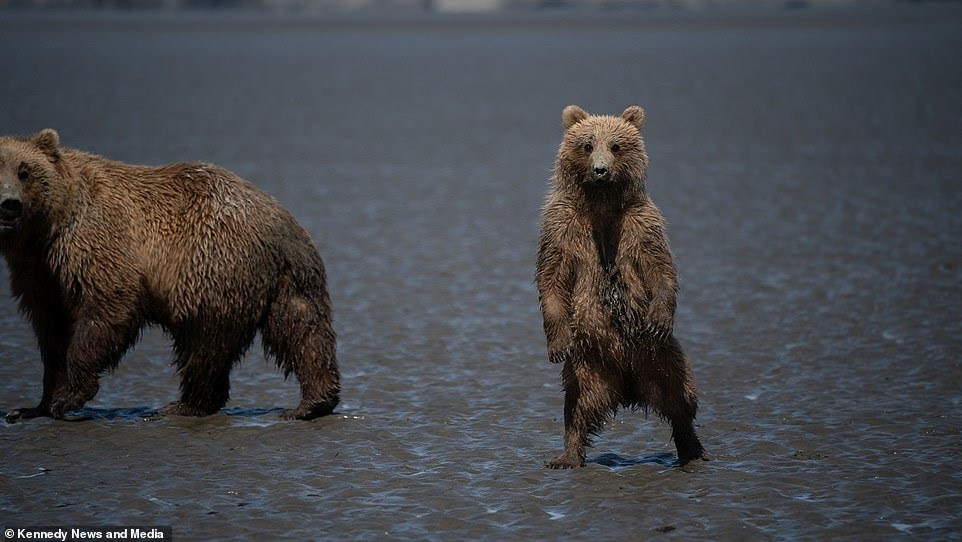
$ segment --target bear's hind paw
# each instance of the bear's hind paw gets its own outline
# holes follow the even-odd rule
[[[585,466],[585,462],[583,458],[572,457],[564,453],[563,455],[553,460],[546,463],[544,467],[551,469],[571,469],[583,467]]]
[[[174,416],[197,417],[207,416],[215,413],[218,409],[217,409],[212,412],[202,408],[188,405],[182,402],[178,401],[169,404],[156,412],[156,416]]]
[[[285,420],[309,420],[331,414],[339,401],[335,400],[332,402],[310,403],[302,402],[297,408],[286,410],[281,414],[281,418]]]

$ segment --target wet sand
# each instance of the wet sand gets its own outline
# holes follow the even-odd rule
[[[278,412],[297,403],[297,387],[268,365],[256,344],[233,374],[232,401],[221,414],[202,419],[148,417],[179,394],[168,341],[158,329],[149,331],[75,422],[42,420],[0,425],[0,518],[5,525],[171,525],[176,539],[650,539],[947,539],[962,535],[962,479],[955,464],[962,432],[962,189],[962,7],[939,4],[776,11],[647,12],[470,17],[165,14],[0,14],[0,49],[6,52],[0,87],[0,133],[27,133],[54,126],[65,144],[139,164],[204,159],[230,168],[278,198],[310,230],[327,263],[343,377],[342,403],[335,415],[312,422],[282,422]],[[569,102],[608,114],[637,102],[648,110],[649,191],[666,216],[682,284],[675,329],[694,366],[702,395],[697,427],[714,460],[678,469],[666,423],[624,412],[609,424],[579,471],[549,471],[541,466],[562,449],[560,370],[547,362],[533,278],[539,211],[561,132],[560,112]],[[10,298],[5,265],[0,273],[0,413],[39,401],[41,367],[33,336]]]

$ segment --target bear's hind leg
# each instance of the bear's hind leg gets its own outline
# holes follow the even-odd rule
[[[307,420],[330,414],[339,402],[339,372],[336,361],[336,339],[331,323],[330,304],[322,284],[315,287],[315,296],[301,295],[288,278],[283,280],[279,294],[269,308],[265,324],[262,328],[262,337],[266,351],[275,357],[278,366],[283,368],[285,379],[292,371],[300,384],[301,400],[296,409],[285,411],[282,418]]]
[[[590,443],[591,436],[598,433],[606,420],[616,409],[617,401],[612,388],[602,379],[600,374],[590,370],[584,363],[568,359],[563,369],[563,383],[565,390],[564,416],[565,420],[565,443],[563,452],[559,457],[549,462],[544,466],[554,469],[566,469],[585,466],[585,449]]]
[[[695,459],[707,459],[705,451],[695,431],[694,421],[697,410],[697,396],[689,362],[675,336],[669,336],[665,342],[657,347],[655,364],[660,370],[661,381],[655,384],[657,389],[650,396],[653,408],[671,423],[672,437],[675,443],[680,465],[684,465]]]

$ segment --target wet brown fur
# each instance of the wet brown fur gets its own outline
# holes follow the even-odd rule
[[[199,416],[217,412],[229,400],[229,372],[260,330],[265,349],[287,376],[293,372],[300,384],[301,403],[284,417],[307,419],[330,413],[339,401],[339,374],[335,357],[335,342],[323,263],[309,236],[274,199],[225,169],[199,162],[152,167],[125,164],[60,146],[58,133],[48,129],[31,138],[0,137],[0,249],[9,265],[12,292],[36,334],[44,367],[42,398],[38,406],[8,413],[8,420],[41,416],[62,417],[66,411],[78,409],[97,394],[100,375],[115,368],[147,324],[159,324],[173,339],[176,366],[181,378],[181,399],[160,411],[169,414]],[[18,217],[11,197],[22,200],[22,214]]]
[[[661,213],[645,193],[648,160],[641,132],[645,117],[640,106],[628,107],[620,117],[590,115],[576,106],[568,106],[562,114],[565,134],[556,159],[551,191],[544,206],[536,278],[543,317],[549,360],[563,365],[562,374],[565,393],[565,444],[563,454],[546,465],[552,468],[571,468],[585,465],[585,448],[619,407],[651,409],[671,423],[680,464],[705,455],[692,424],[697,410],[696,390],[688,361],[672,332],[677,290],[677,276]]]

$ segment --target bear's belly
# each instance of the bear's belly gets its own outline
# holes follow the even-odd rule
[[[576,287],[573,306],[573,328],[582,341],[588,341],[610,347],[615,344],[624,343],[641,334],[644,327],[639,310],[634,306],[627,286],[617,273],[611,274],[606,273],[594,281],[586,281]]]
[[[635,323],[637,311],[632,306],[627,286],[617,276],[603,282],[598,287],[601,304],[611,323],[623,336],[632,334],[637,326]]]

